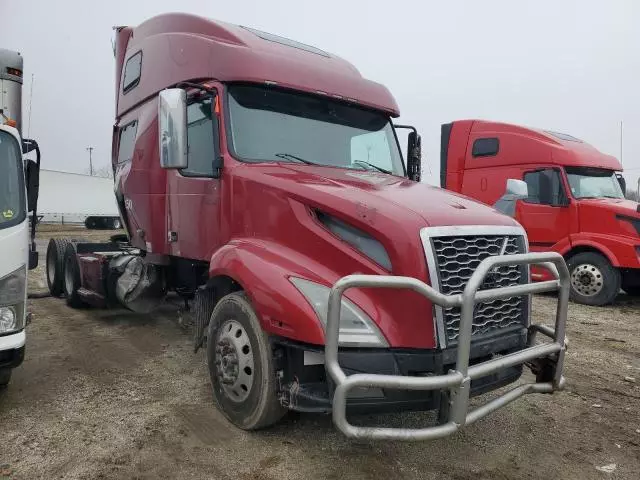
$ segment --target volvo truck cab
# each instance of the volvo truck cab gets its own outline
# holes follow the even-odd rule
[[[412,129],[404,157],[393,124],[400,110],[387,88],[364,78],[352,64],[323,50],[253,29],[184,14],[153,17],[139,26],[116,29],[116,115],[113,139],[114,190],[127,235],[102,244],[51,240],[50,290],[73,306],[125,306],[135,311],[147,311],[170,293],[179,295],[194,312],[194,349],[205,347],[215,404],[234,425],[247,430],[268,427],[289,411],[332,413],[336,426],[350,437],[424,439],[446,436],[526,393],[550,393],[561,388],[568,277],[563,259],[555,253],[529,253],[525,231],[513,219],[472,200],[418,182],[420,169],[420,137]],[[349,424],[346,412],[417,410],[439,409],[440,423],[417,430],[362,428]],[[560,289],[556,329],[530,324],[530,292]],[[472,411],[468,399],[520,379],[524,363],[536,371],[537,380],[514,388]],[[528,264],[549,261],[557,277],[535,285],[529,283]],[[550,336],[550,342],[538,344],[540,336]]]
[[[441,186],[491,205],[501,196],[509,179],[523,180],[528,188],[528,196],[516,203],[515,218],[526,230],[532,251],[555,251],[564,256],[571,272],[571,297],[576,302],[593,305],[603,305],[613,302],[621,288],[631,295],[640,295],[640,208],[637,202],[625,199],[625,183],[620,174],[624,168],[615,157],[603,153],[587,143],[568,134],[495,122],[475,120],[462,120],[443,125],[441,143]],[[532,276],[534,280],[550,279],[550,273],[542,269],[533,269]]]

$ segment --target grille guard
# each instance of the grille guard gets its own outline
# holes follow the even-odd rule
[[[329,298],[325,345],[325,369],[336,385],[332,402],[333,422],[347,437],[380,440],[428,440],[447,436],[528,393],[551,393],[564,387],[565,380],[562,375],[565,351],[567,347],[565,336],[570,283],[569,273],[562,255],[553,252],[494,256],[484,259],[470,278],[462,294],[444,295],[425,283],[412,277],[369,275],[351,275],[343,277],[333,285]],[[347,289],[355,287],[409,289],[421,294],[437,305],[444,307],[461,306],[461,313],[455,370],[443,375],[424,377],[372,374],[355,374],[347,376],[339,365],[338,356],[339,319],[342,296]],[[529,329],[528,345],[525,349],[469,367],[474,305],[483,301],[558,290],[555,330],[543,325],[532,325]],[[413,390],[449,390],[451,402],[448,420],[445,424],[417,429],[354,426],[346,420],[347,394],[355,387]],[[545,359],[551,367],[550,381],[538,381],[517,386],[476,409],[469,411],[470,388],[471,380],[489,375],[500,370],[536,360]],[[538,264],[552,271],[556,279],[537,283],[531,283],[486,290],[479,290],[487,274],[496,266]],[[535,345],[534,341],[538,333],[549,337],[554,341]]]

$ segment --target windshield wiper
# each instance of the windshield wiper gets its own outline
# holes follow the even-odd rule
[[[305,164],[312,165],[318,165],[320,164],[305,159],[292,154],[286,153],[275,153],[274,155],[277,157],[282,158],[288,160],[292,160],[300,162]]]
[[[353,163],[358,164],[362,164],[373,168],[383,173],[388,174],[392,174],[392,172],[388,170],[382,168],[371,163],[365,161],[359,160],[353,160]]]

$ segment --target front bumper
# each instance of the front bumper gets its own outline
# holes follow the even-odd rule
[[[421,377],[445,374],[455,367],[457,349],[453,347],[441,350],[405,349],[340,348],[338,355],[340,364],[347,376],[358,374],[376,374]],[[290,379],[282,389],[281,399],[283,404],[293,410],[305,412],[328,413],[332,410],[331,399],[335,390],[335,383],[324,375],[324,352],[321,347],[293,342],[279,338],[276,343],[286,348],[291,358],[291,370],[298,373],[295,379]],[[380,389],[353,389],[347,400],[347,413],[374,413],[435,410],[441,407],[442,395],[436,391]],[[475,339],[471,346],[470,365],[476,365],[498,355],[505,355],[522,349],[526,346],[527,332],[523,327],[506,333]],[[522,375],[522,365],[517,365],[471,382],[471,396],[479,395],[516,381]],[[304,365],[306,358],[315,358],[317,365]]]
[[[472,423],[527,393],[551,393],[564,387],[562,372],[566,347],[565,332],[569,293],[569,273],[562,255],[551,252],[496,256],[484,259],[469,280],[463,293],[459,295],[444,295],[417,279],[408,277],[353,275],[341,278],[333,287],[330,295],[326,329],[325,366],[328,375],[336,386],[332,400],[333,422],[345,435],[355,438],[415,440],[434,439],[450,435],[465,425]],[[410,289],[422,294],[435,304],[444,307],[461,307],[460,331],[456,353],[455,365],[445,373],[427,376],[408,376],[397,373],[354,373],[344,370],[338,346],[341,298],[346,290],[353,287]],[[474,364],[472,337],[473,312],[476,304],[497,299],[548,291],[559,291],[555,330],[542,325],[530,326],[526,347]],[[447,401],[447,408],[441,408],[447,416],[440,425],[418,429],[367,427],[354,426],[346,420],[347,406],[357,389],[410,390],[435,394]],[[552,271],[556,279],[550,281],[478,291],[487,274],[499,265],[540,264]],[[513,368],[521,368],[524,363],[536,374],[536,381],[516,387],[474,410],[469,411],[469,398],[483,387],[476,382],[494,378],[507,381]],[[538,333],[550,337],[553,342],[534,344]],[[497,387],[490,379],[488,389]]]
[[[14,368],[20,365],[24,359],[26,336],[24,329],[22,331],[12,334],[0,336],[0,369],[7,368]]]

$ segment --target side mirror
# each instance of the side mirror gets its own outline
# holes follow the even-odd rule
[[[626,181],[622,175],[623,174],[615,174],[617,179],[619,183],[624,196],[626,196]]]
[[[37,207],[37,203],[39,192],[39,177],[40,169],[38,165],[35,161],[29,159],[26,162],[26,179],[27,195],[28,211],[35,211]]]
[[[506,195],[510,195],[518,197],[518,199],[523,199],[528,197],[528,187],[525,181],[515,179],[508,179],[506,185]]]
[[[160,163],[162,168],[171,169],[179,169],[188,167],[187,144],[186,105],[187,105],[186,92],[182,89],[172,88],[161,91],[159,95],[159,101],[158,114]]]
[[[525,181],[514,179],[508,179],[506,185],[506,190],[504,195],[494,204],[494,208],[503,214],[515,217],[517,199],[518,200],[524,199],[528,197],[528,187]]]
[[[421,136],[414,130],[408,134],[407,159],[407,171],[409,179],[420,183],[421,175]]]

